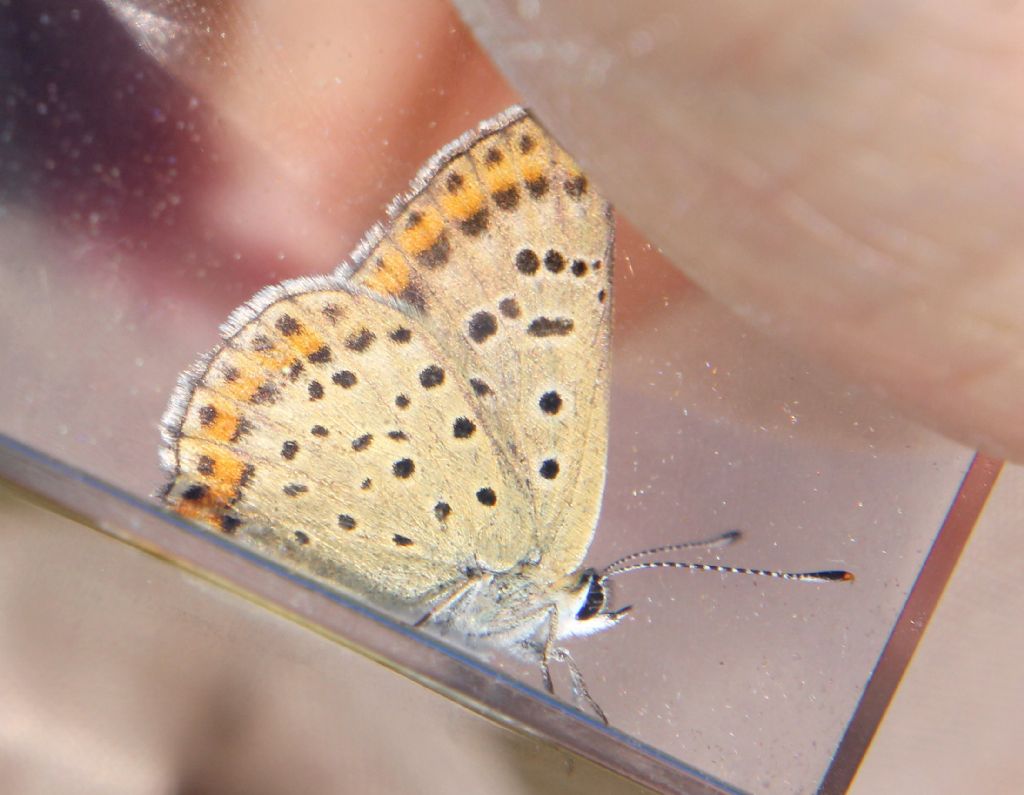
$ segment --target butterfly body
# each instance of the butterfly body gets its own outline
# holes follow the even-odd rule
[[[599,572],[581,567],[597,523],[605,480],[609,391],[613,223],[609,205],[589,184],[570,157],[521,109],[513,108],[441,150],[388,210],[388,222],[373,227],[348,260],[329,275],[299,278],[266,288],[233,312],[221,329],[222,342],[181,376],[163,419],[161,460],[169,478],[160,496],[170,508],[323,583],[348,590],[472,647],[509,652],[537,661],[551,691],[550,662],[566,663],[575,695],[604,719],[561,640],[608,629],[627,612],[609,608],[608,578],[641,569],[666,568],[748,574],[817,582],[853,580],[847,571],[791,573],[655,560],[651,555],[695,547],[722,547],[740,538],[734,530],[708,540],[631,553]]]
[[[545,666],[555,641],[607,623],[598,610],[581,619],[591,579],[580,568],[596,525],[604,485],[607,432],[613,224],[610,209],[563,150],[524,111],[514,108],[440,151],[341,267],[330,275],[301,278],[268,287],[237,309],[222,327],[222,343],[183,374],[163,421],[162,460],[170,478],[161,496],[173,509],[322,581],[357,592],[381,606],[402,609],[469,643],[538,655]]]
[[[593,602],[592,588],[600,575],[590,569],[576,571],[553,582],[538,578],[535,561],[526,561],[507,572],[486,572],[476,569],[468,571],[464,580],[452,585],[449,590],[421,620],[422,624],[430,622],[465,639],[472,645],[515,651],[527,657],[543,658],[554,641],[572,637],[588,635],[612,626],[623,613],[605,610],[603,589],[599,606]]]

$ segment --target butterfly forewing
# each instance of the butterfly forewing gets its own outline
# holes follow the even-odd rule
[[[420,315],[442,345],[459,362],[461,382],[534,509],[530,527],[506,528],[508,533],[533,535],[535,548],[545,552],[544,566],[562,574],[578,566],[592,537],[604,483],[607,428],[612,223],[607,203],[591,188],[574,163],[529,116],[519,116],[452,153],[443,153],[411,200],[394,210],[394,221],[378,247],[364,258],[353,279],[372,288],[393,284],[393,295]]]

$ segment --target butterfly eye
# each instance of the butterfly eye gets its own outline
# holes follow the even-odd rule
[[[586,598],[582,606],[576,615],[576,620],[583,621],[592,618],[599,613],[605,604],[605,590],[602,581],[594,572],[591,571],[586,573],[585,577],[589,580],[589,584]]]

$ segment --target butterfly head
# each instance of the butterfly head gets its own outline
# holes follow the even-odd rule
[[[559,638],[589,635],[609,628],[622,619],[632,606],[628,606],[615,610],[609,609],[610,595],[609,586],[603,574],[593,569],[586,569],[569,576],[560,591],[558,602],[559,615],[558,634]]]

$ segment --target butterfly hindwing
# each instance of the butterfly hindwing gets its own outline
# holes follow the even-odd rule
[[[276,557],[283,553],[317,573],[363,591],[412,603],[456,578],[473,562],[499,569],[513,565],[529,550],[508,544],[502,526],[529,523],[531,508],[505,474],[473,408],[457,381],[457,367],[417,321],[372,296],[298,281],[255,303],[259,310],[228,337],[195,382],[176,435],[177,476],[166,498],[181,512],[242,535]]]

